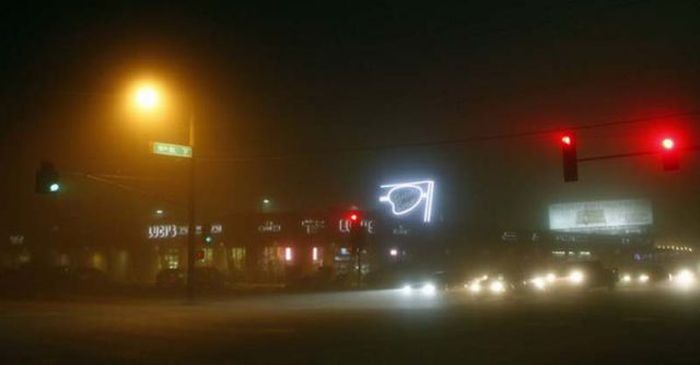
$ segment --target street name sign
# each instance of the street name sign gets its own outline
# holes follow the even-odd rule
[[[192,148],[189,146],[174,144],[158,142],[154,142],[152,145],[152,153],[156,154],[177,157],[188,158],[192,158]]]

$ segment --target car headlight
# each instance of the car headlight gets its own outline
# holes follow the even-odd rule
[[[678,285],[683,287],[687,287],[691,285],[695,282],[695,274],[689,270],[685,269],[681,270],[677,274],[672,277],[673,282]]]
[[[576,270],[571,272],[568,278],[571,283],[577,285],[577,284],[581,284],[584,280],[584,273],[578,270]]]
[[[404,292],[408,293],[412,291],[412,289],[410,285],[406,284],[402,286],[401,290]]]
[[[505,290],[505,286],[503,282],[499,280],[491,282],[489,288],[492,293],[499,294],[504,292]]]
[[[640,274],[638,278],[638,281],[641,283],[647,283],[649,281],[650,277],[646,274]]]
[[[479,281],[475,281],[470,284],[467,285],[468,288],[470,292],[474,293],[478,293],[481,292],[482,289],[481,284]]]
[[[546,276],[546,281],[550,283],[554,283],[552,282],[556,281],[556,275],[553,273],[548,273]]]
[[[546,279],[541,277],[535,277],[530,281],[535,288],[539,290],[544,290],[546,286]]]
[[[423,285],[421,289],[422,293],[427,295],[431,295],[435,293],[436,289],[435,285],[431,283],[427,283]]]
[[[631,280],[631,275],[627,274],[625,274],[621,277],[621,281],[625,283],[627,283],[631,282],[632,278]]]

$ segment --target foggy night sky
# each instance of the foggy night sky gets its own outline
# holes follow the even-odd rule
[[[650,197],[660,232],[696,238],[700,230],[699,164],[696,154],[684,155],[680,173],[663,173],[658,158],[648,157],[581,164],[578,183],[563,184],[559,146],[555,135],[422,148],[371,150],[371,147],[557,128],[699,110],[700,6],[697,1],[641,1],[459,2],[437,4],[430,2],[290,2],[285,5],[250,2],[188,6],[121,2],[117,5],[79,4],[3,9],[0,36],[0,95],[3,232],[8,234],[45,219],[46,203],[33,193],[34,172],[43,157],[56,163],[68,190],[57,199],[63,219],[86,219],[94,224],[145,219],[151,209],[164,204],[70,175],[66,172],[87,172],[155,178],[159,181],[138,182],[140,188],[180,200],[183,194],[184,164],[149,155],[147,142],[154,139],[185,143],[187,114],[194,112],[199,122],[200,156],[216,158],[304,155],[297,158],[202,162],[199,177],[199,209],[204,219],[216,219],[235,212],[252,211],[261,197],[271,197],[278,209],[309,211],[354,204],[369,208],[376,204],[377,185],[402,177],[433,177],[438,180],[439,216],[466,227],[546,228],[546,207],[550,202],[595,199]],[[652,149],[660,133],[674,130],[687,145],[697,138],[698,115],[582,132],[578,136],[580,157]],[[117,112],[126,83],[144,73],[163,80],[190,103],[169,120],[145,128]],[[370,147],[368,152],[339,153],[333,151]]]

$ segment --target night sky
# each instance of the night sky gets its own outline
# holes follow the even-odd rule
[[[3,234],[11,234],[54,219],[100,226],[144,222],[155,207],[164,206],[175,217],[185,212],[151,198],[157,196],[184,201],[185,164],[147,154],[149,140],[186,143],[186,118],[192,113],[197,117],[199,154],[204,158],[199,173],[199,210],[203,219],[218,219],[237,212],[254,211],[262,196],[270,197],[279,211],[313,211],[352,205],[375,208],[378,184],[402,178],[436,178],[440,219],[465,227],[538,229],[546,227],[546,206],[552,202],[597,199],[647,197],[654,202],[657,227],[661,235],[696,239],[700,233],[700,165],[695,153],[684,154],[680,173],[664,173],[656,156],[581,164],[579,182],[564,184],[561,174],[561,157],[556,134],[478,141],[479,137],[687,113],[699,110],[700,82],[700,2],[651,0],[643,1],[460,2],[450,4],[429,2],[290,2],[286,4],[243,2],[191,6],[119,1],[119,5],[58,3],[36,7],[2,9],[0,28],[0,95]],[[652,149],[660,133],[674,132],[685,145],[696,144],[698,115],[686,115],[578,132],[580,157]],[[127,118],[119,111],[128,82],[144,75],[162,80],[182,101],[167,120],[146,124]],[[51,201],[34,195],[33,176],[41,158],[55,162],[67,187],[65,193]],[[130,192],[73,175],[87,172],[131,177],[123,182],[145,194]],[[466,143],[416,147],[400,146],[468,138]]]

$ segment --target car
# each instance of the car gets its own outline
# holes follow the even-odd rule
[[[212,290],[218,290],[222,289],[227,285],[227,281],[224,275],[219,271],[215,268],[211,267],[201,267],[199,268],[195,268],[194,279],[194,283],[195,287],[199,289]]]
[[[498,273],[486,274],[468,280],[463,286],[472,296],[495,295],[501,295],[513,291],[515,287],[512,280],[508,280],[508,278],[502,274]]]
[[[608,268],[598,261],[587,261],[589,262],[572,263],[564,266],[559,276],[563,279],[561,283],[570,287],[589,289],[598,288],[602,288],[613,289],[618,281],[618,273],[616,269]]]
[[[163,289],[180,288],[185,286],[185,274],[179,269],[164,269],[159,272],[156,277],[156,287]]]
[[[92,290],[97,289],[105,289],[109,281],[106,274],[102,271],[96,268],[88,267],[81,267],[73,270],[71,274],[71,285],[78,289]]]
[[[437,271],[424,274],[415,274],[407,276],[401,281],[400,288],[404,293],[410,293],[419,292],[425,295],[433,295],[439,290],[445,290],[449,288],[443,271]]]
[[[194,286],[198,289],[209,290],[216,289],[214,290],[223,289],[226,285],[226,279],[224,275],[215,268],[211,267],[200,267],[195,268],[194,279]],[[164,269],[159,272],[156,277],[156,287],[163,289],[170,289],[183,288],[186,284],[187,275],[182,269]]]

